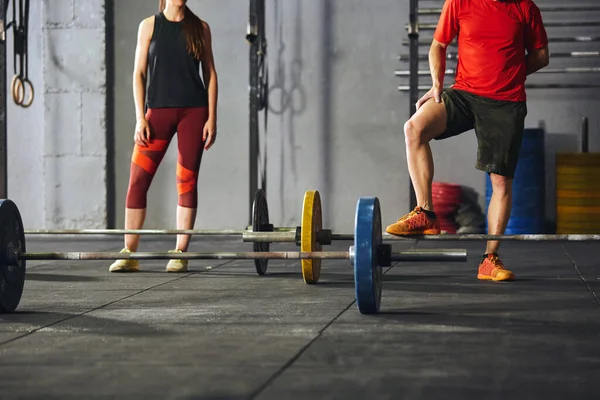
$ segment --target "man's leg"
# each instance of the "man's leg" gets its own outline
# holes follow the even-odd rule
[[[502,235],[505,231],[510,217],[512,205],[512,187],[513,179],[495,174],[490,174],[490,178],[492,185],[493,192],[488,207],[488,233],[491,235]],[[488,241],[485,254],[498,253],[499,245],[499,241]]]
[[[522,102],[497,101],[486,99],[479,99],[473,96],[470,101],[473,105],[475,116],[475,128],[478,138],[478,157],[476,167],[490,175],[493,191],[488,208],[488,233],[492,235],[503,235],[510,219],[512,207],[512,193],[513,177],[517,166],[527,110],[526,104]],[[505,281],[514,279],[514,274],[504,266],[498,255],[500,245],[499,241],[489,241],[479,267],[478,278],[484,280]]]
[[[488,207],[488,234],[493,235],[503,235],[510,218],[512,206],[512,187],[513,179],[496,174],[491,173],[490,178],[492,185],[493,192]],[[485,253],[479,267],[478,274],[478,279],[484,280],[503,281],[514,280],[514,274],[505,268],[498,255],[500,245],[500,241],[488,241]]]
[[[446,129],[447,113],[444,103],[437,103],[432,99],[424,104],[406,123],[404,127],[408,169],[415,192],[417,200],[417,205],[421,207],[425,210],[433,211],[431,188],[434,172],[433,158],[429,142],[436,137],[442,134]]]
[[[472,119],[468,105],[459,93],[450,89],[442,92],[442,103],[437,103],[432,99],[423,104],[419,109],[406,123],[404,127],[408,169],[417,199],[417,206],[414,210],[386,228],[387,233],[400,236],[408,235],[439,234],[441,230],[433,209],[431,187],[434,174],[434,166],[432,153],[429,142],[433,139],[441,139],[457,135],[473,128]]]

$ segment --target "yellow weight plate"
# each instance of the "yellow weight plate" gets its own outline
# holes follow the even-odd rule
[[[584,192],[592,191],[596,191],[600,190],[600,178],[595,181],[584,182],[586,183],[574,181],[570,182],[567,180],[557,180],[556,185],[557,190],[570,190]]]
[[[592,165],[600,166],[600,153],[557,153],[556,156],[556,162],[557,166],[559,165],[582,166],[594,166]]]
[[[582,229],[595,230],[600,231],[600,224],[597,220],[596,222],[585,223],[583,222],[579,223],[567,222],[559,222],[556,224],[562,228],[577,229],[581,230]]]
[[[570,174],[557,173],[556,176],[558,180],[571,181],[575,182],[588,183],[594,182],[600,179],[600,167],[597,173],[593,174],[581,172],[581,171],[576,173]]]
[[[557,234],[599,234],[600,232],[600,227],[576,227],[578,228],[568,226],[562,227],[564,226],[557,225]]]
[[[594,166],[590,165],[586,166],[559,165],[558,165],[556,167],[556,171],[558,175],[580,175],[600,177],[600,170],[599,166]]]
[[[600,214],[600,206],[594,207],[593,206],[587,207],[577,207],[561,206],[557,206],[557,214],[588,214],[586,215]]]
[[[600,214],[580,214],[558,213],[556,218],[557,222],[564,223],[583,224],[588,223],[592,224],[596,224],[600,223]]]
[[[600,197],[576,198],[571,198],[557,197],[556,202],[557,206],[565,206],[583,208],[596,207],[600,207]]]
[[[582,173],[578,174],[569,174],[571,175],[557,174],[556,177],[556,186],[557,190],[574,190],[581,191],[600,190],[600,172],[595,175],[587,175]]]
[[[322,230],[322,215],[320,193],[315,190],[305,192],[303,204],[301,230],[301,252],[313,252],[322,250],[322,246],[317,240],[317,234]],[[321,260],[301,259],[303,279],[308,284],[313,284],[318,282],[320,276],[321,264]]]
[[[576,173],[570,174],[564,174],[559,171],[557,172],[556,176],[558,180],[571,181],[576,182],[587,183],[597,181],[600,176],[600,167],[598,172],[594,174],[586,174],[580,171]]]
[[[596,191],[588,191],[566,190],[557,190],[557,198],[564,199],[583,199],[581,198],[589,199],[593,198],[600,199],[600,190]]]

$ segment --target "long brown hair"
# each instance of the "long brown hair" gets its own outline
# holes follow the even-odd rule
[[[188,51],[195,59],[199,60],[203,57],[205,46],[205,42],[203,24],[200,18],[191,11],[186,4],[184,12],[183,27],[185,33]],[[166,7],[166,0],[159,0],[159,12],[163,12]]]

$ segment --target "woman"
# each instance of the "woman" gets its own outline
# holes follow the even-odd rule
[[[213,59],[210,27],[186,6],[187,0],[160,0],[159,12],[154,16],[145,19],[139,24],[133,79],[133,90],[136,112],[135,144],[131,164],[129,185],[126,200],[125,229],[142,229],[146,214],[147,194],[150,184],[171,140],[176,132],[178,136],[177,188],[178,194],[177,229],[192,229],[196,218],[197,200],[197,180],[202,154],[214,144],[216,136],[217,78]],[[139,261],[126,259],[117,261],[109,267],[109,272],[135,272],[139,270]],[[139,244],[139,235],[125,235],[125,246],[121,253],[135,252]],[[187,270],[187,260],[172,259],[167,265],[167,272],[183,272]],[[187,252],[190,235],[178,235],[175,249],[169,252]],[[203,80],[200,76],[200,65],[202,69]]]

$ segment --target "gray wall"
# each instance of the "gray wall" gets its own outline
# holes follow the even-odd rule
[[[17,203],[21,211],[24,225],[28,227],[43,227],[45,223],[45,200],[44,196],[46,184],[44,177],[44,125],[43,62],[43,30],[42,25],[43,11],[40,2],[32,2],[30,12],[29,60],[29,78],[33,85],[36,95],[31,106],[26,109],[15,105],[9,91],[7,101],[7,126],[8,136],[7,140],[8,166],[8,197]],[[9,86],[14,75],[13,64],[13,36],[12,29],[7,32],[7,82]],[[12,5],[9,14],[12,18]]]
[[[271,103],[266,140],[269,205],[274,225],[298,225],[304,190],[318,188],[323,196],[325,224],[336,230],[351,231],[357,197],[376,194],[382,200],[384,224],[395,219],[409,208],[408,180],[402,126],[409,114],[408,94],[396,90],[397,85],[407,82],[394,76],[394,69],[408,69],[408,64],[397,62],[397,55],[409,51],[400,43],[407,37],[404,27],[408,18],[408,0],[268,0],[269,67],[271,90]],[[38,92],[33,106],[25,111],[9,103],[9,196],[19,202],[28,227],[102,227],[110,222],[110,209],[116,209],[116,227],[122,226],[135,120],[131,82],[137,27],[142,18],[156,13],[157,1],[141,0],[114,1],[114,52],[114,64],[105,66],[104,0],[56,0],[32,3],[30,46],[30,75]],[[190,7],[211,24],[220,85],[219,116],[219,137],[216,145],[205,155],[199,179],[200,205],[196,226],[207,228],[243,227],[247,222],[248,162],[248,46],[245,41],[248,4],[247,0],[189,1]],[[537,126],[542,120],[548,131],[549,218],[552,214],[553,155],[556,149],[575,149],[578,145],[579,121],[582,115],[590,116],[590,151],[600,151],[599,97],[596,90],[530,90],[527,126]],[[474,169],[476,145],[472,132],[457,138],[432,144],[436,161],[436,180],[466,184],[483,194],[485,175]],[[156,176],[150,192],[147,227],[174,227],[177,198],[175,180],[176,147],[172,145]],[[564,80],[598,83],[597,76],[540,75],[531,77],[531,81]],[[598,59],[552,59],[551,66],[598,65]],[[597,29],[549,29],[550,35],[600,34]],[[564,45],[551,48],[552,52],[599,48],[597,43],[582,45]],[[107,92],[115,115],[105,109],[107,75],[114,75],[114,93]],[[106,134],[114,135],[114,149],[106,150]],[[545,15],[546,20],[570,17],[563,15]],[[108,169],[114,156],[115,175]],[[442,3],[422,1],[423,7]],[[583,16],[600,21],[598,14]],[[114,201],[108,199],[114,184]],[[543,4],[560,4],[554,0]]]
[[[29,75],[36,93],[34,103],[27,109],[16,106],[9,97],[8,107],[9,197],[19,203],[26,228],[90,228],[103,227],[107,225],[106,176],[106,117],[105,113],[106,93],[105,28],[104,0],[46,0],[31,2],[29,41]],[[8,36],[9,44],[8,63],[9,67],[8,82],[13,78],[12,29]]]
[[[404,19],[405,4],[394,0],[372,2],[362,1],[278,1],[268,1],[269,66],[272,89],[272,106],[267,133],[268,175],[268,192],[272,219],[276,225],[298,225],[304,190],[315,188],[322,191],[326,223],[338,229],[352,229],[355,203],[359,196],[376,194],[382,197],[385,219],[396,218],[396,214],[406,210],[408,199],[406,170],[401,129],[408,105],[395,88],[397,83],[393,73],[403,29],[400,21]],[[198,226],[219,228],[243,226],[247,222],[248,160],[248,45],[244,42],[247,20],[247,2],[226,0],[218,1],[190,1],[190,7],[210,23],[213,31],[215,57],[220,78],[219,137],[216,146],[206,154],[200,174],[200,205]],[[116,3],[116,114],[117,150],[116,154],[118,225],[122,223],[134,123],[134,111],[131,92],[131,76],[137,24],[145,16],[155,12],[154,2],[140,1]],[[148,226],[173,226],[176,198],[174,179],[175,157],[173,146],[158,173],[150,193]]]
[[[323,195],[325,223],[337,230],[352,230],[355,203],[359,196],[376,195],[382,200],[384,222],[392,221],[409,208],[409,187],[402,126],[408,115],[408,94],[396,91],[396,86],[405,82],[394,76],[395,68],[407,69],[409,65],[397,62],[397,54],[409,51],[400,44],[406,36],[408,1],[384,0],[325,0],[321,1],[269,0],[267,21],[271,100],[267,131],[268,195],[273,223],[284,226],[298,224],[304,190],[315,188]],[[219,142],[206,156],[201,170],[199,226],[219,228],[241,226],[247,219],[248,157],[247,45],[243,40],[246,28],[247,2],[238,0],[190,1],[190,7],[212,25],[217,66],[220,78]],[[122,224],[134,119],[131,79],[137,22],[156,11],[154,2],[138,0],[118,3],[116,7],[116,71],[117,183],[117,223]],[[600,104],[597,91],[531,90],[527,126],[533,127],[543,120],[548,131],[548,215],[553,216],[553,153],[558,142],[563,149],[575,147],[581,114],[590,116],[590,150],[599,150],[597,109]],[[484,194],[485,176],[475,169],[476,142],[471,131],[460,138],[432,144],[437,165],[435,179],[467,185]],[[149,226],[173,226],[176,198],[174,182],[175,154],[171,151],[151,188]],[[564,45],[553,50],[587,48],[591,46]],[[554,77],[546,75],[534,79],[563,79],[565,75]],[[568,65],[583,64],[585,60],[570,59]],[[565,65],[564,60],[552,60],[552,66]],[[423,1],[423,7],[442,3]],[[568,30],[569,34],[591,31]],[[565,32],[549,29],[551,35]],[[598,75],[587,75],[584,79],[592,79]]]

